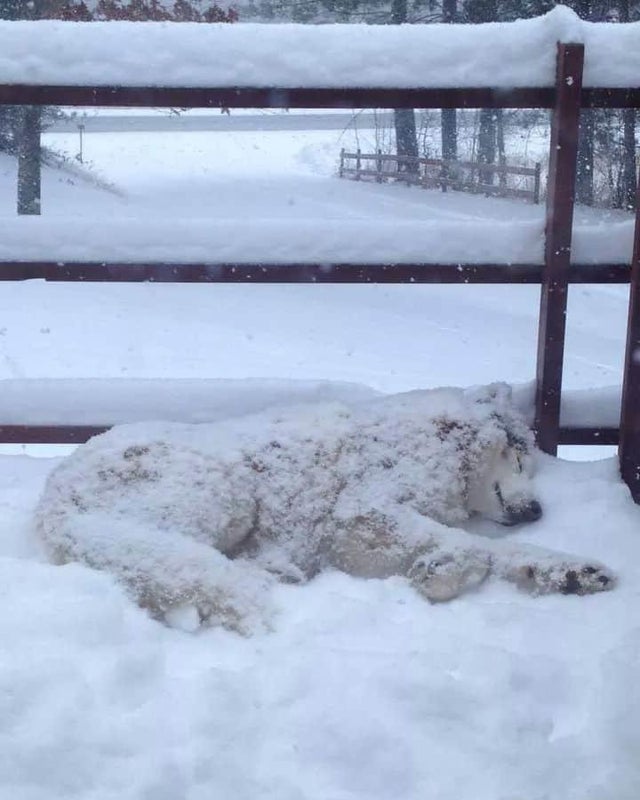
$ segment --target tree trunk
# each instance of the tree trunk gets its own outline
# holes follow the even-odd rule
[[[588,205],[593,205],[594,199],[594,145],[595,123],[593,109],[582,109],[580,115],[580,123],[576,183],[576,202]],[[578,15],[585,20],[591,20],[593,15],[592,0],[576,0],[571,4]]]
[[[441,109],[441,151],[443,160],[448,161],[453,161],[457,159],[457,109]],[[443,0],[442,7],[442,19],[443,23],[448,24],[455,22],[457,14],[457,0]]]
[[[41,144],[40,140],[41,126],[41,108],[32,106],[25,106],[22,110],[22,122],[18,146],[18,182],[17,213],[21,215],[37,215],[41,213]]]
[[[592,206],[594,202],[594,136],[595,126],[594,113],[592,109],[581,109],[580,116],[579,141],[577,163],[576,188],[576,202]]]
[[[497,152],[498,164],[501,166],[506,166],[506,152],[504,130],[504,109],[495,109],[496,134]],[[507,176],[505,172],[500,172],[498,175],[500,187],[506,188],[507,182]]]
[[[478,141],[478,160],[479,164],[495,164],[496,156],[496,130],[495,111],[491,109],[480,109]],[[493,184],[494,171],[490,170],[484,170],[480,167],[479,174],[480,184]]]
[[[418,147],[414,109],[394,109],[394,119],[396,138],[397,155],[409,157],[406,162],[399,161],[399,171],[414,174],[418,174],[418,164],[415,160],[418,156]]]
[[[394,109],[394,120],[396,139],[396,152],[399,157],[404,156],[414,159],[418,157],[418,144],[414,109]],[[391,24],[402,24],[407,22],[408,14],[408,0],[392,0],[391,15]],[[419,172],[418,164],[414,161],[403,162],[399,160],[398,165],[399,171],[415,174]]]
[[[635,153],[636,155],[636,136],[635,132],[636,118],[636,109],[624,109],[622,113],[623,123],[623,159],[621,181],[621,193],[622,207],[629,209],[635,208],[637,193],[637,175]],[[630,0],[621,0],[619,7],[620,23],[630,22]]]
[[[441,109],[441,141],[442,157],[445,161],[449,160],[452,161],[457,159],[457,116],[456,109]]]
[[[623,159],[621,181],[622,208],[631,209],[635,207],[637,187],[637,178],[635,154],[636,152],[636,138],[635,133],[636,113],[635,109],[626,109],[622,111],[623,119]]]

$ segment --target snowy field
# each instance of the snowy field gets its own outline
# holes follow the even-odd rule
[[[275,631],[248,639],[216,630],[193,635],[160,627],[131,604],[109,578],[77,566],[47,566],[30,530],[31,512],[56,457],[0,456],[0,767],[0,797],[18,800],[523,800],[636,800],[640,793],[640,693],[635,682],[640,649],[640,515],[618,478],[614,459],[579,463],[540,457],[537,484],[546,513],[541,521],[508,535],[604,561],[620,573],[619,589],[599,596],[531,599],[497,583],[449,604],[429,607],[399,579],[363,581],[328,573],[307,586],[277,588]],[[269,378],[285,398],[294,379],[348,381],[385,392],[450,384],[525,383],[534,375],[539,290],[534,287],[76,285],[29,283],[0,286],[0,379],[12,378]],[[267,218],[294,227],[311,219],[333,227],[349,221],[368,228],[408,220],[476,224],[488,241],[499,223],[542,225],[543,210],[518,202],[341,181],[335,177],[338,149],[354,145],[335,131],[287,133],[93,134],[85,136],[84,155],[110,191],[65,173],[45,173],[42,221],[77,220],[77,236],[99,235],[101,221],[144,220],[170,226],[174,217],[243,222],[250,238],[255,222]],[[576,389],[620,384],[627,296],[625,287],[577,287],[570,289],[565,386]],[[10,161],[0,161],[0,215],[10,225],[16,174]],[[45,143],[75,156],[78,136],[51,133]],[[274,402],[263,385],[237,385],[257,406]],[[578,210],[583,231],[603,220]],[[240,395],[219,408],[236,414]],[[505,532],[475,524],[487,536]]]

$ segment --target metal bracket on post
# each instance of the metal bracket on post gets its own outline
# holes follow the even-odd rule
[[[567,295],[573,219],[584,52],[584,45],[559,43],[557,52],[556,99],[551,125],[549,174],[547,187],[545,243],[545,261],[540,306],[537,359],[535,407],[535,427],[540,448],[545,452],[556,456],[559,438],[561,389],[566,322]]]
[[[620,471],[623,479],[627,484],[636,503],[640,503],[640,184],[639,182],[636,203],[634,245],[630,281],[630,290],[627,335],[623,382],[620,427],[619,454]]]

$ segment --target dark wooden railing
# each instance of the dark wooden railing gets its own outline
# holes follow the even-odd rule
[[[432,189],[441,188],[443,192],[449,189],[495,196],[522,199],[538,204],[540,200],[540,164],[530,167],[462,161],[452,161],[423,157],[386,154],[379,150],[374,154],[363,153],[358,149],[353,153],[341,148],[338,175],[356,180],[371,178],[380,183],[390,180]],[[530,189],[512,187],[507,184],[508,175],[532,179]],[[497,185],[492,182],[495,175],[500,179]]]
[[[640,87],[582,88],[584,45],[564,43],[558,45],[556,87],[499,88],[435,88],[413,89],[366,88],[226,87],[222,88],[164,87],[0,85],[0,104],[25,105],[181,107],[220,108],[551,108],[550,166],[546,194],[546,241],[544,265],[452,264],[316,264],[303,262],[292,264],[233,264],[214,262],[202,264],[71,262],[15,260],[0,262],[0,281],[40,278],[50,281],[295,282],[356,283],[540,283],[541,290],[536,381],[535,424],[540,447],[554,455],[559,444],[614,443],[619,440],[622,473],[636,500],[640,501],[640,353],[640,253],[638,215],[632,268],[622,264],[589,266],[570,264],[579,119],[581,108],[640,108]],[[624,283],[632,281],[620,428],[560,428],[560,410],[568,284],[573,283]],[[82,441],[103,427],[98,419],[95,426],[3,426],[0,419],[0,441],[36,441],[59,442]]]

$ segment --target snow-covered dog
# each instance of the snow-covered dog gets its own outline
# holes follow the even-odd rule
[[[253,630],[264,606],[264,590],[270,581],[304,582],[328,567],[367,579],[403,575],[430,601],[450,600],[494,575],[533,593],[585,594],[612,588],[614,579],[603,566],[555,552],[469,534],[457,527],[475,513],[507,525],[537,520],[543,512],[532,488],[533,435],[511,405],[508,387],[496,385],[475,392],[452,389],[414,392],[382,398],[352,408],[336,404],[317,405],[205,425],[159,423],[119,426],[81,447],[52,472],[36,512],[37,529],[55,563],[78,561],[114,575],[139,604],[161,619],[186,606],[197,611],[200,621],[242,631]]]

